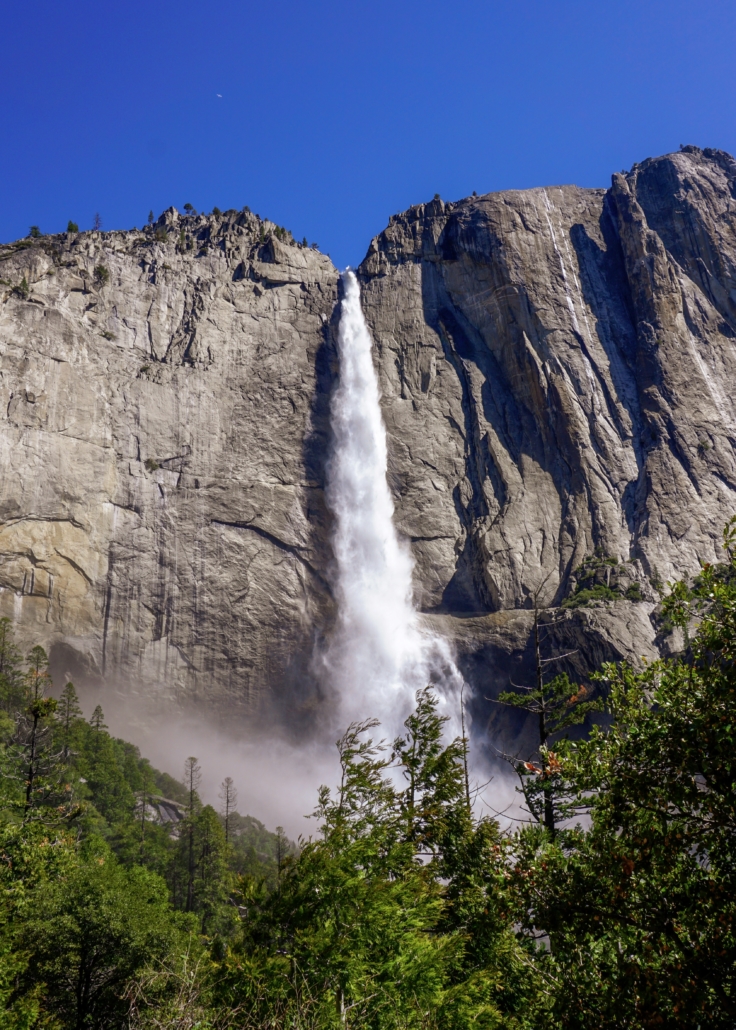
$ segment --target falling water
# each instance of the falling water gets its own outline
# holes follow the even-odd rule
[[[413,560],[409,546],[398,538],[393,522],[394,507],[387,480],[387,448],[377,378],[372,359],[372,341],[361,310],[359,283],[350,270],[343,275],[344,291],[338,337],[340,369],[339,382],[332,399],[331,416],[334,448],[328,467],[327,501],[335,519],[333,543],[336,566],[335,584],[338,607],[338,623],[325,661],[341,700],[341,715],[353,718],[377,717],[392,732],[409,711],[416,690],[434,683],[455,729],[459,716],[459,694],[462,681],[446,642],[423,629],[413,602],[412,576]]]

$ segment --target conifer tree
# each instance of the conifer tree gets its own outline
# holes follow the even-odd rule
[[[534,610],[533,635],[535,670],[534,686],[517,686],[518,692],[502,692],[497,699],[500,704],[524,710],[537,719],[538,745],[525,761],[516,756],[504,756],[514,766],[521,781],[521,790],[528,809],[534,820],[544,826],[550,838],[554,838],[561,820],[574,814],[575,806],[568,799],[571,790],[562,778],[562,768],[555,752],[549,748],[553,738],[559,739],[571,726],[583,723],[590,712],[600,710],[603,702],[592,697],[589,687],[572,684],[564,672],[547,681],[546,676],[547,667],[569,656],[572,652],[547,658],[542,657],[542,626],[540,618],[539,596],[543,583],[533,596]]]
[[[72,682],[67,682],[60,696],[56,713],[56,720],[58,725],[63,746],[63,756],[65,763],[69,758],[71,747],[72,732],[76,723],[82,719],[82,712],[76,690]]]
[[[90,719],[90,725],[98,734],[102,731],[107,730],[108,728],[104,721],[104,714],[101,705],[98,704],[95,708]]]
[[[25,686],[21,671],[22,657],[20,652],[13,641],[12,622],[5,617],[0,619],[0,706],[10,715],[15,715],[23,705],[25,697]]]
[[[237,804],[237,791],[231,777],[226,777],[222,782],[219,796],[223,803],[222,811],[224,818],[224,824],[226,844],[229,843],[229,838],[230,818]]]
[[[16,725],[15,750],[18,755],[24,784],[23,821],[27,821],[42,801],[47,799],[52,789],[51,784],[43,781],[58,761],[58,756],[54,754],[49,722],[56,709],[57,701],[44,695],[52,682],[48,670],[48,657],[44,649],[37,645],[31,649],[26,659],[28,667],[24,677],[24,683],[27,703]]]
[[[282,826],[276,826],[276,845],[275,849],[276,853],[277,873],[277,886],[280,887],[282,870],[289,851],[289,841]]]
[[[192,911],[194,907],[194,881],[196,869],[195,854],[195,812],[199,809],[200,805],[198,790],[201,780],[201,768],[196,757],[191,756],[186,759],[184,775],[184,785],[187,791],[188,798],[187,805],[187,840],[188,846],[186,911]]]
[[[43,647],[36,645],[31,650],[26,659],[28,667],[26,674],[26,681],[29,699],[33,701],[43,698],[51,684],[51,677],[49,671],[49,662],[48,657]]]

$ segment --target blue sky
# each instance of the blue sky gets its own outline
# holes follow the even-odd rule
[[[501,189],[563,183],[607,187],[611,173],[687,142],[736,151],[736,4],[731,0],[558,0],[373,0],[369,3],[295,0],[125,0],[121,3],[31,0],[4,6],[0,47],[3,104],[0,137],[0,240],[18,238],[34,223],[46,232],[61,231],[70,217],[86,229],[99,210],[105,228],[141,226],[149,213],[190,202],[199,210],[248,206],[320,245],[339,266],[358,263],[391,214],[439,193],[446,199]]]

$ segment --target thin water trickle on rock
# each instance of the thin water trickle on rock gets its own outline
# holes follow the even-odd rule
[[[394,506],[387,480],[387,447],[378,382],[372,359],[372,341],[361,309],[359,284],[353,272],[343,274],[344,292],[338,336],[340,375],[330,408],[334,447],[328,466],[327,502],[336,519],[333,540],[338,623],[325,660],[333,683],[340,697],[342,719],[380,718],[385,731],[395,732],[410,710],[416,691],[430,683],[436,686],[454,731],[459,723],[459,698],[462,681],[447,642],[423,629],[413,602],[413,560],[409,546],[399,539],[393,522]]]

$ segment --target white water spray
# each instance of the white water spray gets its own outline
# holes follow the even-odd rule
[[[461,677],[453,661],[447,642],[422,629],[412,598],[413,559],[409,547],[399,540],[393,522],[394,507],[387,480],[387,448],[377,378],[372,359],[372,341],[361,310],[359,283],[350,270],[343,275],[344,292],[338,338],[340,373],[330,412],[335,447],[328,465],[327,502],[335,517],[333,545],[336,562],[335,588],[338,605],[338,624],[326,658],[329,673],[341,699],[341,716],[356,719],[377,716],[387,731],[395,732],[411,708],[416,691],[430,683],[436,686],[453,733],[459,729]]]

